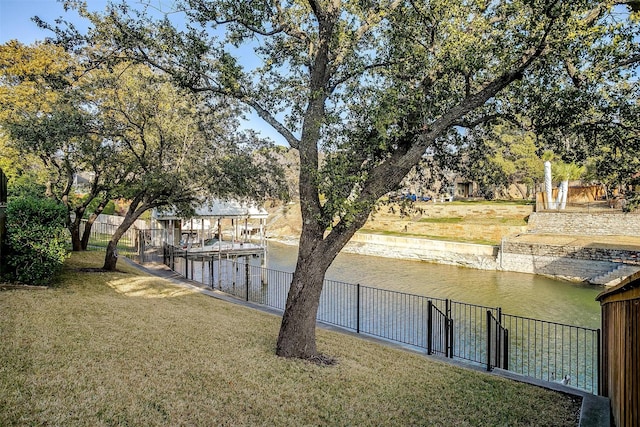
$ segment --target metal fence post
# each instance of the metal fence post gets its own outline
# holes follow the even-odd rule
[[[501,337],[506,337],[506,329],[502,328],[502,311],[501,307],[497,307],[497,319],[495,319],[495,340],[496,346],[495,350],[496,354],[496,366],[505,369],[503,365],[500,361],[500,357],[505,355],[503,354],[505,349],[501,346],[504,344],[501,340]],[[503,336],[503,329],[505,334]]]
[[[427,327],[427,354],[430,355],[432,354],[433,329],[433,313],[432,315],[433,308],[433,304],[431,300],[428,300]]]
[[[600,396],[602,395],[603,382],[602,371],[603,371],[601,355],[602,346],[601,339],[601,331],[599,328],[596,330],[597,342],[597,373],[598,377],[597,388],[597,395]]]
[[[185,250],[185,278],[188,279],[188,252],[189,251]]]
[[[447,341],[447,345],[448,357],[453,359],[454,355],[454,341],[453,337],[454,333],[454,325],[453,318],[448,318],[447,321],[448,332]]]
[[[209,285],[213,290],[214,286],[214,260],[212,256],[209,261]]]
[[[248,261],[249,263],[248,257],[244,259],[246,263],[245,266],[245,272],[246,292],[246,300],[248,303],[249,299],[249,288],[250,288],[249,284],[250,280],[249,267]]]
[[[356,289],[357,290],[356,295],[356,331],[359,335],[360,331],[360,296],[361,292],[360,285],[358,282]]]
[[[504,329],[503,358],[503,364],[502,368],[506,370],[510,369],[509,368],[509,334],[507,329]]]
[[[447,298],[445,301],[445,310],[446,314],[445,329],[445,353],[446,357],[453,358],[453,320],[451,316],[451,312],[452,310],[451,305],[451,301]]]
[[[487,358],[486,369],[487,371],[491,371],[491,311],[487,310],[486,324],[487,328]]]

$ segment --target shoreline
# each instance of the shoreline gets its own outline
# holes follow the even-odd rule
[[[564,281],[594,285],[614,286],[626,277],[640,272],[640,242],[635,245],[623,244],[615,235],[608,238],[583,237],[526,233],[505,237],[500,245],[488,245],[412,237],[388,236],[369,233],[356,233],[340,252],[370,256],[424,262],[490,271],[501,271],[533,274]],[[299,238],[291,236],[283,237],[270,237],[266,240],[289,246],[297,246]]]
[[[486,270],[499,270],[497,264],[498,246],[429,239],[416,237],[386,236],[369,233],[356,233],[353,237],[340,252],[411,261],[426,262]],[[266,238],[270,241],[289,246],[297,246],[299,237],[281,237]]]

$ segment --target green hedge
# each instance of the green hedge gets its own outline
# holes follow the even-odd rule
[[[14,279],[26,284],[39,285],[48,285],[60,270],[67,256],[68,232],[65,225],[67,212],[65,207],[49,199],[25,197],[11,200],[7,205],[6,218],[8,256],[8,272]]]

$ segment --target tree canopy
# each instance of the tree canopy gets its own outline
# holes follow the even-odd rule
[[[87,55],[97,55],[94,46],[75,53],[46,42],[27,47],[15,41],[0,47],[0,68],[3,84],[0,88],[0,103],[3,107],[1,121],[6,148],[25,155],[25,159],[15,158],[16,171],[29,154],[35,156],[45,177],[47,195],[63,203],[68,209],[68,227],[71,232],[74,250],[86,249],[91,223],[111,199],[125,199],[131,201],[124,225],[114,235],[106,257],[105,268],[115,269],[115,245],[122,234],[145,210],[172,204],[188,215],[193,204],[208,196],[226,197],[235,196],[261,199],[279,190],[278,169],[270,160],[268,146],[252,132],[239,130],[236,110],[230,102],[216,102],[176,87],[171,81],[142,64],[120,62],[105,66],[87,61]],[[80,224],[87,208],[97,199],[96,207],[80,239]],[[79,186],[77,177],[83,173],[90,179],[85,187]]]

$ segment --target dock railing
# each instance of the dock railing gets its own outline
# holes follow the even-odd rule
[[[591,393],[599,394],[600,330],[546,321],[502,313],[501,309],[438,298],[416,295],[361,285],[325,280],[317,316],[318,321],[422,350],[429,354],[437,354],[491,369],[497,367],[541,380],[562,382]],[[214,253],[204,256],[170,246],[164,246],[163,259],[172,269],[190,279],[239,298],[280,310],[284,309],[293,274],[248,264],[239,259],[223,259]]]

